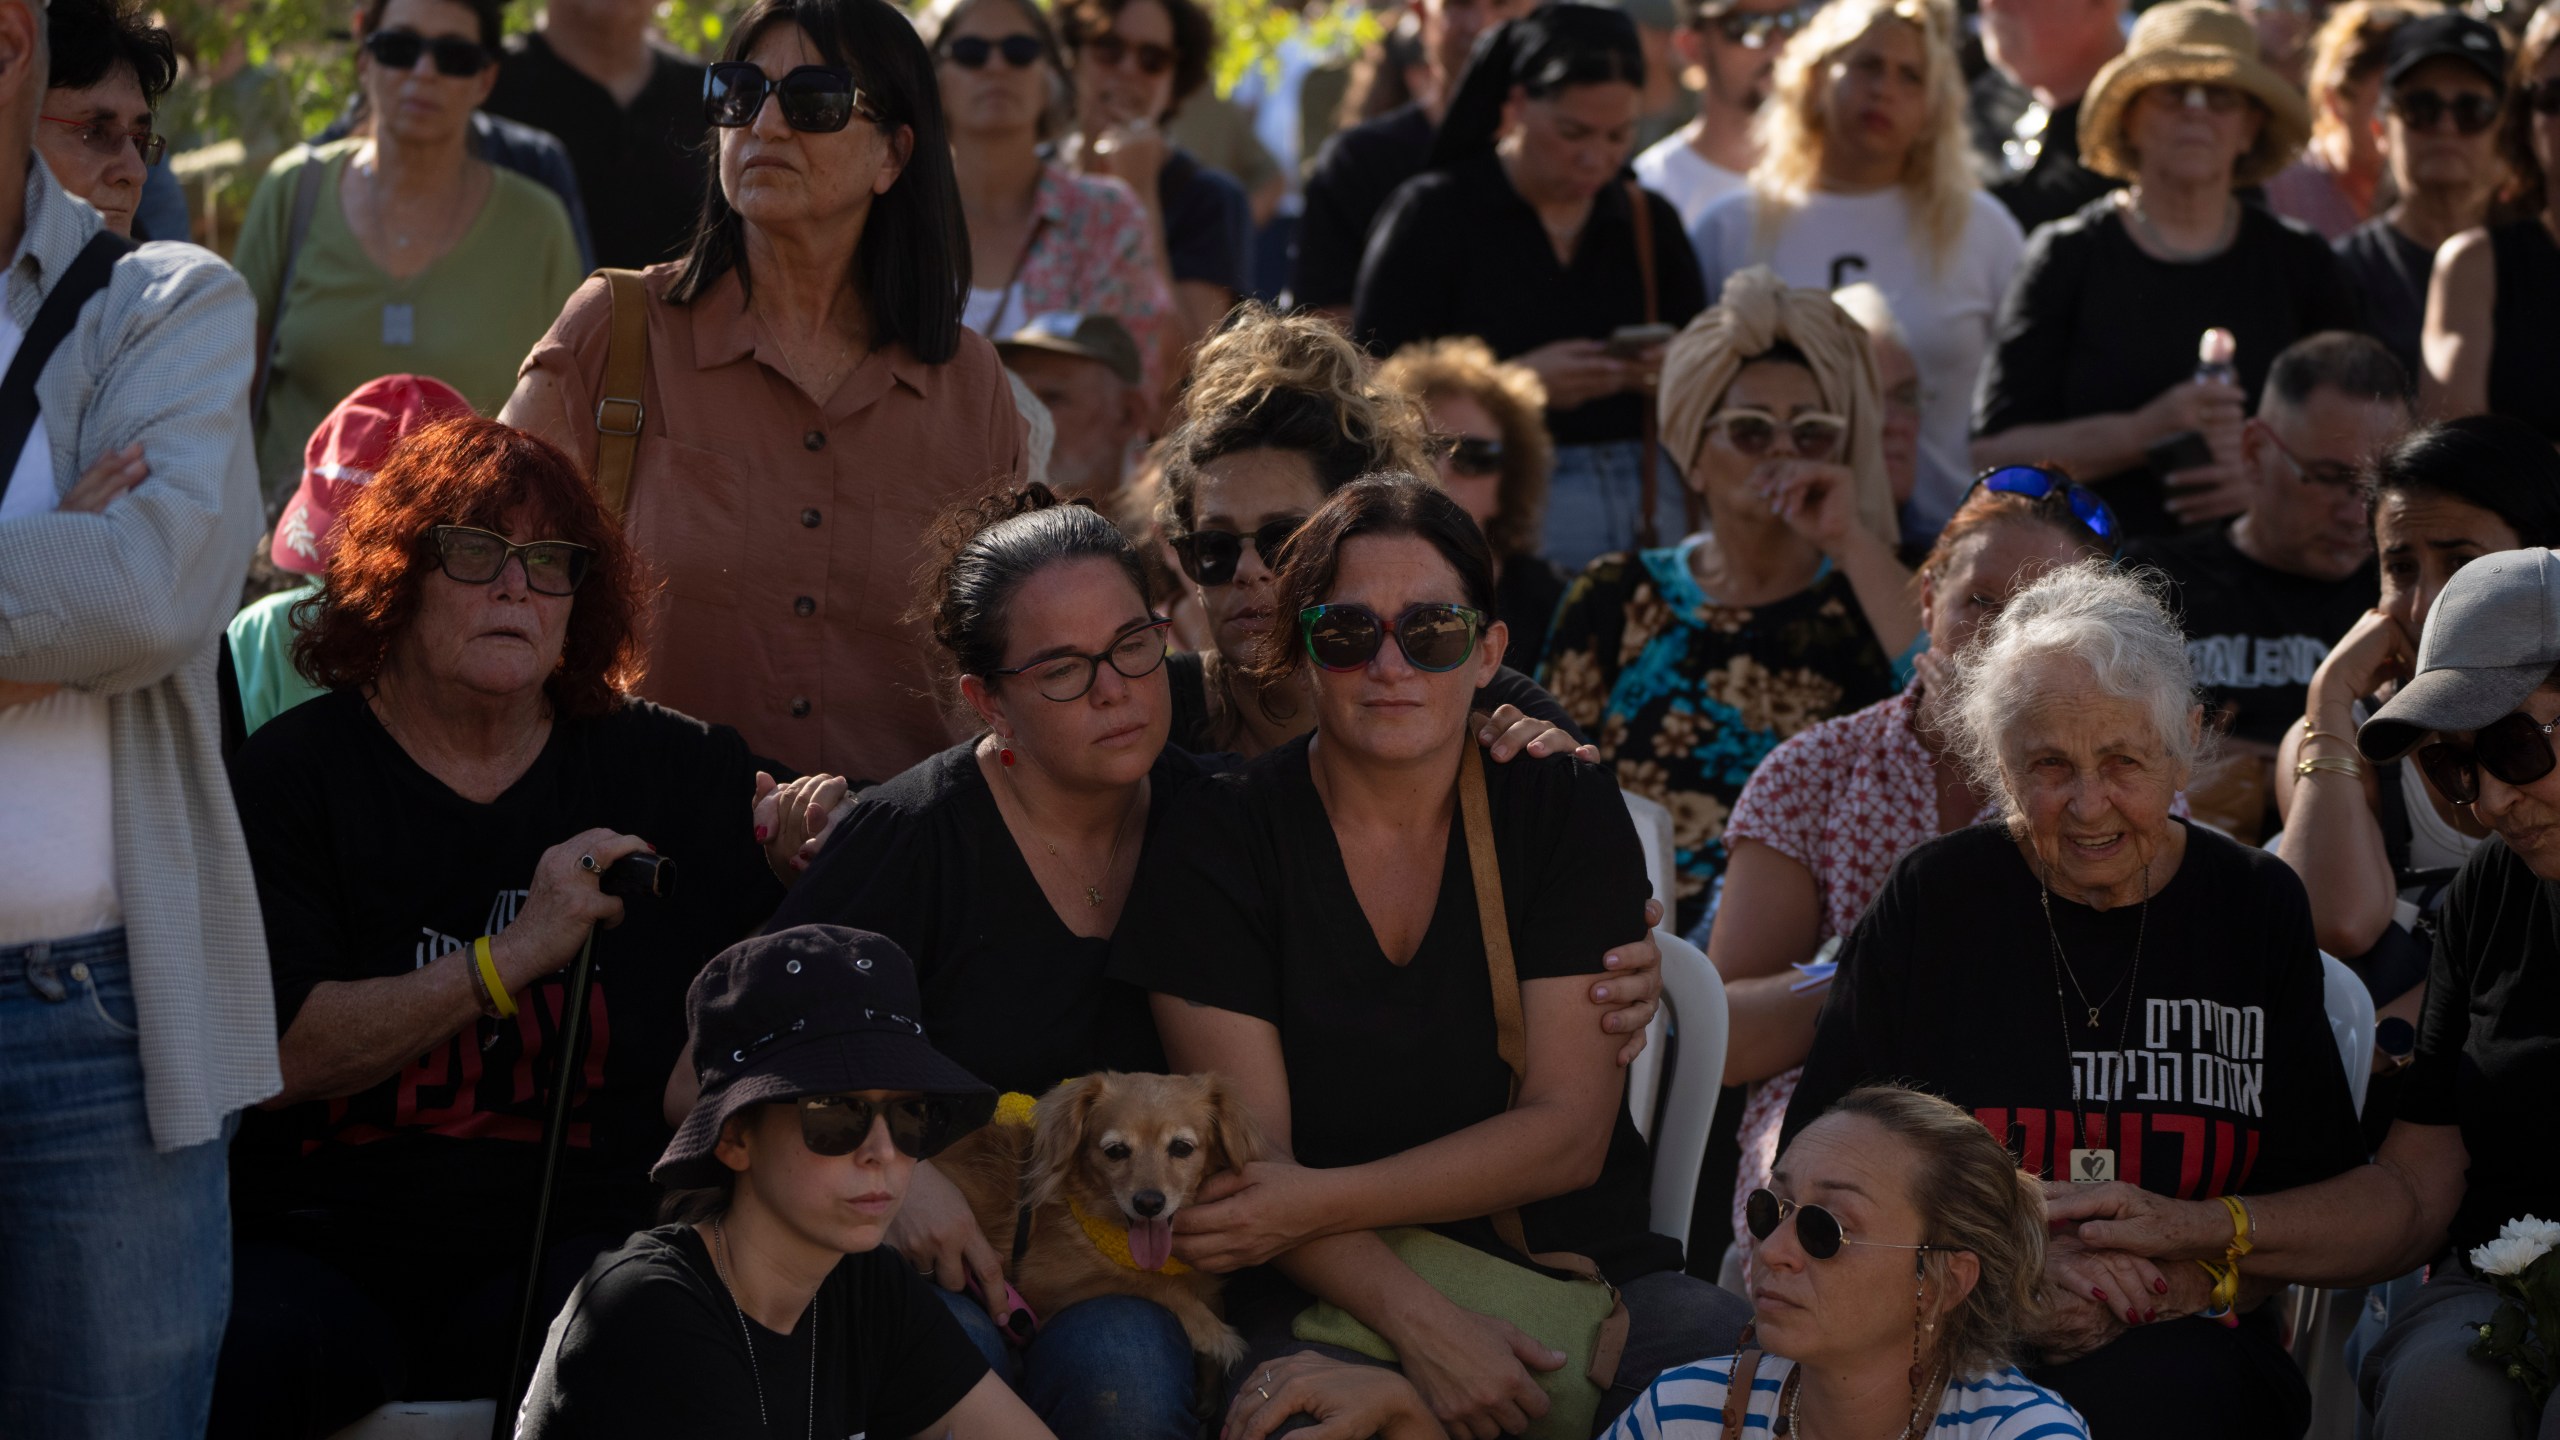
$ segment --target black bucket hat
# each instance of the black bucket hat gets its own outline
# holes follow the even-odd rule
[[[996,1091],[930,1047],[921,1020],[921,998],[912,962],[895,943],[877,934],[839,926],[805,925],[742,941],[715,957],[692,982],[687,997],[688,1026],[701,1089],[692,1109],[650,1174],[670,1189],[722,1184],[730,1173],[714,1153],[726,1119],[748,1106],[803,1097],[872,1090],[915,1091],[934,1103],[928,1154],[986,1124],[995,1109]]]

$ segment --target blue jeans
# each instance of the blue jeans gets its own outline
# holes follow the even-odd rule
[[[226,1145],[213,1141],[166,1153],[155,1150],[146,1115],[137,1021],[124,936],[119,930],[66,940],[0,948],[0,1435],[66,1440],[106,1437],[194,1440],[205,1427],[217,1353],[230,1301]]]
[[[1572,577],[1601,555],[1636,549],[1636,520],[1641,508],[1640,440],[1556,446],[1555,464],[1544,520],[1542,554]],[[1656,471],[1656,545],[1676,545],[1687,534],[1686,490],[1677,465],[1665,454],[1658,459]]]
[[[983,1306],[965,1293],[939,1292],[997,1375],[1007,1381],[1061,1440],[1196,1440],[1201,1428],[1195,1413],[1195,1359],[1186,1335],[1170,1312],[1147,1300],[1115,1294],[1084,1301],[1046,1318],[1033,1342],[1020,1352],[1011,1351]]]

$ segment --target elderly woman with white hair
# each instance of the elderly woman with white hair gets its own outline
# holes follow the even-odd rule
[[[2300,1436],[2309,1421],[2309,1396],[2254,1282],[2239,1276],[2253,1196],[2332,1176],[2363,1162],[2353,1106],[2324,1014],[2321,970],[2302,884],[2280,860],[2172,816],[2173,804],[2205,741],[2184,640],[2153,588],[2098,561],[2059,569],[2015,597],[1954,666],[1950,746],[2002,810],[2000,819],[1919,844],[1902,859],[1851,937],[1789,1115],[1788,1140],[1856,1086],[1888,1078],[1943,1094],[2008,1142],[2026,1170],[2054,1182],[2120,1181],[2167,1196],[2221,1203],[2235,1222],[2232,1247],[2211,1267],[2087,1249],[2072,1231],[2055,1235],[2027,1348],[2043,1362],[2027,1372],[2071,1401],[2098,1435]]]
[[[1541,679],[1616,770],[1621,786],[1659,801],[1673,813],[1680,932],[1700,927],[1727,859],[1723,825],[1753,769],[1782,741],[1824,720],[1872,705],[1898,690],[1896,657],[1908,654],[1921,632],[1909,571],[1894,553],[1899,530],[1885,469],[1875,371],[1865,333],[1821,290],[1788,288],[1766,269],[1751,268],[1728,281],[1724,301],[1689,323],[1668,348],[1661,378],[1662,440],[1709,517],[1705,531],[1675,546],[1601,557],[1568,588],[1552,629]]]

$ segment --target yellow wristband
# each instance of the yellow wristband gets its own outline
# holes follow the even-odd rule
[[[502,1019],[512,1018],[516,1012],[516,1005],[501,979],[492,955],[490,937],[485,935],[473,941],[473,955],[478,972],[495,1008],[496,1017]]]
[[[2252,1216],[2244,1203],[2236,1195],[2224,1195],[2219,1198],[2231,1215],[2234,1228],[2234,1237],[2226,1251],[2226,1263],[2236,1270],[2238,1260],[2250,1253],[2254,1249]]]

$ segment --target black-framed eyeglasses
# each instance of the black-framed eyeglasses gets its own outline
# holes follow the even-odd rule
[[[853,1153],[866,1142],[876,1121],[885,1120],[892,1145],[899,1152],[915,1159],[928,1159],[985,1122],[985,1115],[972,1116],[973,1109],[992,1109],[992,1096],[986,1106],[975,1106],[969,1099],[927,1096],[879,1100],[850,1095],[803,1096],[796,1101],[804,1144],[815,1155],[837,1157]]]
[[[1430,439],[1437,456],[1446,460],[1452,470],[1458,474],[1480,479],[1500,475],[1506,449],[1500,440],[1477,437],[1434,434]]]
[[[1812,1259],[1825,1260],[1836,1257],[1844,1245],[1886,1248],[1922,1253],[1949,1251],[1955,1248],[1928,1244],[1900,1244],[1857,1239],[1846,1234],[1835,1214],[1822,1206],[1785,1201],[1766,1188],[1759,1188],[1748,1194],[1745,1210],[1746,1227],[1757,1242],[1766,1242],[1789,1217],[1794,1219],[1798,1244]]]
[[[2414,130],[2431,131],[2450,113],[2456,132],[2467,137],[2481,134],[2496,123],[2501,110],[2499,97],[2479,91],[2458,91],[2449,97],[2431,89],[2390,92],[2385,99],[2389,108]]]
[[[1808,23],[1819,7],[1818,3],[1804,3],[1773,12],[1743,13],[1730,10],[1707,21],[1729,42],[1754,51],[1781,46]]]
[[[2353,466],[2329,460],[2307,462],[2290,448],[2263,417],[2252,417],[2252,421],[2273,444],[2300,483],[2360,494],[2362,482],[2359,471]]]
[[[1336,673],[1361,669],[1374,661],[1391,634],[1405,658],[1416,670],[1440,674],[1456,669],[1468,659],[1487,618],[1483,611],[1451,604],[1428,602],[1407,607],[1391,622],[1363,604],[1326,604],[1300,611],[1299,618],[1307,653],[1317,666]]]
[[[2520,787],[2541,780],[2560,767],[2549,738],[2560,725],[2560,718],[2548,723],[2538,722],[2521,710],[2476,731],[2469,743],[2442,739],[2418,748],[2415,757],[2424,775],[2449,802],[2465,805],[2475,803],[2479,792],[2479,771],[2484,771],[2507,785]]]
[[[1215,529],[1200,530],[1172,537],[1169,542],[1185,575],[1202,586],[1217,587],[1233,583],[1246,543],[1251,543],[1266,568],[1277,571],[1281,549],[1305,522],[1305,516],[1289,516],[1269,521],[1247,533]]]
[[[2097,493],[2060,472],[2037,466],[2008,466],[1989,471],[1976,480],[1974,487],[2039,501],[2058,493],[2064,495],[2074,517],[2096,538],[2113,548],[2122,544],[2121,525],[2110,506]]]
[[[40,120],[69,128],[74,140],[95,153],[110,157],[118,155],[123,147],[130,145],[145,167],[156,165],[166,152],[167,137],[155,134],[147,126],[139,131],[125,131],[101,122],[73,120],[40,114]]]
[[[949,41],[942,47],[943,56],[965,69],[976,70],[984,68],[992,57],[999,55],[1013,69],[1027,69],[1044,59],[1043,48],[1037,38],[1028,34],[1012,34],[995,41],[979,36],[960,37]]]
[[[1124,631],[1106,651],[1094,654],[1067,654],[1050,656],[1022,666],[990,671],[990,677],[1027,676],[1037,691],[1047,700],[1066,704],[1083,698],[1097,681],[1101,664],[1107,664],[1120,675],[1133,680],[1152,674],[1162,666],[1168,652],[1171,620],[1158,618]]]
[[[477,75],[494,63],[495,57],[479,42],[457,36],[427,37],[406,29],[377,30],[364,38],[363,47],[375,63],[394,71],[414,70],[422,55],[431,55],[436,73],[449,78],[466,78]]]
[[[843,130],[857,114],[874,119],[872,107],[847,67],[810,65],[796,66],[777,80],[768,77],[757,63],[732,61],[710,64],[705,77],[705,113],[707,124],[722,128],[742,128],[753,124],[769,96],[777,99],[785,122],[794,130],[805,133],[833,133]]]
[[[488,584],[500,578],[510,558],[521,558],[528,587],[536,592],[556,596],[572,595],[589,572],[595,553],[592,548],[572,542],[545,539],[518,545],[493,532],[466,526],[435,526],[428,532],[437,551],[440,568],[448,577],[465,584]]]
[[[1161,76],[1173,67],[1177,56],[1172,49],[1152,42],[1138,42],[1133,44],[1117,34],[1107,31],[1085,38],[1080,47],[1081,54],[1102,65],[1117,68],[1125,61],[1134,58],[1138,71],[1149,77]]]

